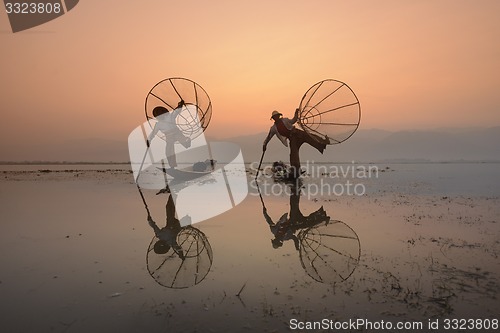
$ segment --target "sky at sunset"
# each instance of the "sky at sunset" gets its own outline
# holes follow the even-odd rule
[[[268,131],[270,112],[276,109],[291,116],[305,91],[316,82],[329,78],[345,81],[359,97],[362,110],[361,128],[376,128],[394,130],[500,125],[500,19],[500,1],[332,1],[164,1],[83,0],[68,13],[43,25],[15,34],[11,32],[6,12],[0,13],[0,108],[1,112],[0,137],[2,150],[24,147],[34,141],[44,144],[65,140],[97,138],[125,141],[130,131],[144,121],[144,100],[150,88],[164,78],[181,76],[194,80],[208,92],[213,104],[213,115],[208,132],[213,136],[222,138]]]

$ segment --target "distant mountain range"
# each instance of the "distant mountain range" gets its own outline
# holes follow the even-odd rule
[[[500,161],[500,126],[490,128],[452,129],[446,129],[411,131],[401,131],[395,132],[373,129],[360,129],[350,138],[341,144],[329,146],[322,155],[313,148],[304,144],[301,149],[301,159],[319,162],[346,162],[421,161]],[[250,161],[259,160],[262,152],[262,143],[267,133],[261,133],[256,135],[232,138],[227,140],[239,144],[242,149],[245,160]],[[269,144],[263,161],[288,160],[289,150],[280,143],[278,139],[273,139]]]
[[[360,129],[349,139],[342,144],[329,146],[322,155],[309,145],[304,145],[301,149],[301,159],[319,162],[394,162],[431,161],[435,162],[446,161],[500,161],[500,126],[488,128],[473,128],[402,131],[393,132],[384,130],[372,129]],[[6,150],[7,146],[0,146],[2,152],[0,161],[62,161],[125,162],[129,161],[128,154],[127,141],[125,137],[123,141],[99,139],[73,140],[62,142],[52,145],[21,147],[12,151]],[[226,141],[238,144],[241,148],[246,162],[258,161],[262,153],[262,143],[267,133],[263,132],[258,134],[217,140],[209,137],[209,141]],[[281,144],[277,138],[272,139],[265,154],[264,161],[270,162],[278,160],[288,161],[289,150]]]

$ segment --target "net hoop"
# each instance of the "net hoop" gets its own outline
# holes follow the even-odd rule
[[[155,84],[148,93],[145,100],[145,116],[152,130],[157,122],[153,114],[153,109],[158,106],[164,107],[170,112],[177,108],[179,102],[183,100],[185,104],[176,119],[176,124],[182,134],[192,139],[194,139],[203,133],[209,125],[212,114],[212,104],[210,98],[205,90],[198,84],[190,79],[179,77],[175,77],[162,80]],[[157,135],[166,141],[165,135],[159,131]]]
[[[330,144],[338,144],[343,142],[350,138],[358,129],[361,117],[361,109],[359,100],[353,90],[345,83],[341,81],[332,79],[327,79],[318,82],[309,88],[303,96],[299,106],[299,117],[298,122],[301,128],[313,139],[322,143],[328,138]]]
[[[298,238],[300,242],[299,258],[302,266],[306,273],[316,281],[323,283],[331,283],[342,282],[348,279],[353,273],[359,263],[361,252],[360,242],[358,236],[354,230],[342,221],[334,220],[330,220],[303,230],[299,233]]]
[[[148,272],[155,281],[161,286],[173,289],[183,289],[191,287],[200,283],[204,280],[210,271],[213,260],[213,252],[207,237],[203,232],[198,229],[191,226],[187,226],[182,229],[177,236],[177,241],[179,245],[183,250],[184,258],[180,258],[178,253],[172,247],[165,254],[158,254],[154,252],[154,245],[159,239],[154,235],[148,247],[146,258],[146,264]]]

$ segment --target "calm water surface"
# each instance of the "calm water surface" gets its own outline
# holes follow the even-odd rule
[[[234,331],[238,332],[287,331],[289,319],[310,320],[364,318],[394,321],[467,316],[492,318],[498,305],[499,276],[499,172],[496,164],[461,164],[399,165],[381,165],[378,178],[350,179],[365,185],[367,192],[362,196],[333,196],[322,193],[312,197],[291,195],[281,183],[282,193],[259,197],[254,187],[245,201],[230,211],[184,230],[178,238],[185,260],[171,249],[160,255],[152,248],[158,239],[147,220],[147,210],[129,174],[125,172],[107,176],[91,171],[74,178],[74,172],[64,172],[55,180],[45,173],[40,176],[35,172],[22,175],[5,173],[1,182],[0,241],[0,305],[3,328],[13,332],[44,331],[67,332],[112,331],[136,332],[148,330],[154,332]],[[159,228],[166,226],[169,195],[144,190],[144,198],[153,219]],[[293,225],[278,222],[284,217],[298,216],[304,217]],[[46,170],[53,166],[22,167],[16,171]],[[81,170],[108,170],[110,166],[86,166]],[[318,184],[319,179],[304,177],[304,185]],[[57,166],[56,170],[72,170],[67,166]],[[346,181],[328,178],[328,183]]]

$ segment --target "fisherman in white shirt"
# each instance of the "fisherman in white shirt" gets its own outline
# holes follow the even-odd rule
[[[171,168],[177,167],[177,163],[176,159],[174,146],[175,142],[181,143],[185,148],[189,148],[191,144],[191,139],[183,134],[176,124],[176,118],[185,106],[185,103],[182,99],[178,104],[177,108],[169,112],[164,106],[158,106],[153,109],[153,116],[158,120],[148,138],[147,144],[149,145],[151,141],[160,130],[165,136],[166,146],[165,153],[168,163]]]

